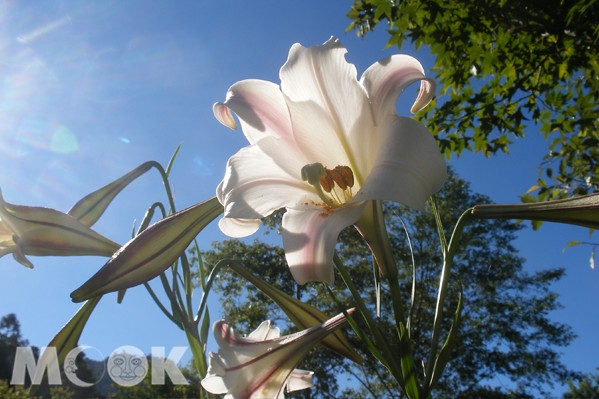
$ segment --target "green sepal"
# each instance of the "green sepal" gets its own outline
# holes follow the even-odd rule
[[[105,293],[117,291],[144,283],[157,276],[173,264],[177,259],[187,248],[199,232],[223,212],[223,207],[215,197],[204,202],[193,206],[159,221],[147,228],[117,251],[99,271],[80,287],[71,293],[71,297],[74,302],[79,302]]]

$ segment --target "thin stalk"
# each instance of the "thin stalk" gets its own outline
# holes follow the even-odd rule
[[[165,306],[164,306],[151,287],[146,281],[144,284],[144,286],[156,304],[159,308],[169,320],[171,320],[173,323],[181,328],[179,321],[178,321],[174,318],[172,314],[169,313]]]
[[[160,173],[163,183],[169,204],[170,210],[169,214],[172,214],[176,212],[176,208],[175,206],[174,199],[168,178],[168,175],[161,164],[155,161],[149,161],[154,168]]]
[[[345,310],[346,307],[342,305],[335,295],[331,288],[325,284],[327,291],[337,306],[340,311],[344,313],[349,325],[350,325],[359,338],[363,340],[368,350],[384,367],[388,368],[387,361],[376,347],[370,338],[366,334],[357,324],[354,319],[352,315],[347,313]]]
[[[453,262],[453,257],[459,244],[459,240],[466,225],[472,217],[471,209],[469,209],[460,216],[452,234],[449,244],[444,251],[444,261],[440,279],[438,295],[437,299],[431,344],[431,349],[427,365],[426,374],[426,382],[425,386],[427,391],[430,391],[430,385],[432,381],[432,376],[437,355],[442,324],[443,312],[443,306],[446,295],[450,272]]]
[[[361,297],[358,291],[337,254],[334,255],[334,263],[341,276],[345,284],[350,291],[357,307],[364,318],[369,328],[375,339],[375,343],[382,349],[381,353],[384,354],[386,360],[386,364],[384,364],[387,368],[400,384],[403,388],[405,384],[400,368],[392,354],[391,348],[387,345],[387,341],[382,334]]]

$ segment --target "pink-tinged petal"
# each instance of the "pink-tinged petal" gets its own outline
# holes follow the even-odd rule
[[[230,237],[237,238],[246,237],[255,233],[260,228],[260,219],[248,219],[230,218],[222,217],[218,223],[219,227],[222,232]],[[216,192],[216,196],[220,203],[224,205],[224,194],[222,189],[223,185],[223,181],[221,181],[218,186]]]
[[[286,98],[293,125],[293,133],[297,144],[312,162],[321,162],[328,167],[334,167],[338,164],[353,165],[352,151],[348,140],[356,125],[362,118],[371,119],[366,92],[357,80],[357,73],[354,65],[347,62],[345,58],[346,50],[336,38],[332,38],[321,46],[306,47],[296,44],[291,48],[287,62],[280,70],[281,88]]]
[[[217,195],[219,199],[225,206],[225,217],[248,219],[257,219],[266,216],[283,207],[296,208],[318,198],[311,186],[301,180],[301,168],[303,164],[292,154],[286,152],[282,140],[271,137],[264,139],[258,144],[244,148],[230,158],[228,162],[225,177]],[[270,155],[264,152],[261,146],[274,151],[279,151],[276,157]]]
[[[434,80],[430,78],[423,78],[421,82],[420,88],[416,99],[410,110],[411,113],[416,113],[418,112],[428,105],[433,98],[435,94],[436,84]]]
[[[309,281],[319,281],[333,284],[334,278],[333,257],[338,236],[342,229],[353,224],[359,217],[364,207],[364,203],[347,205],[326,213],[323,209],[295,210],[287,210],[283,216],[282,225],[282,235],[286,258],[292,274],[297,283],[302,285]]]
[[[250,219],[228,218],[225,217],[220,219],[218,223],[219,227],[223,233],[230,237],[235,238],[239,238],[246,237],[255,233],[256,233],[260,226],[260,219]]]
[[[440,189],[447,177],[447,169],[437,143],[430,132],[421,124],[410,118],[390,117],[389,126],[382,129],[385,139],[377,157],[377,161],[361,189],[354,197],[352,201],[379,200],[390,200],[398,202],[413,208],[421,210],[429,197]]]
[[[424,70],[419,61],[412,57],[407,55],[393,55],[374,64],[367,69],[362,76],[361,82],[368,92],[373,112],[378,120],[386,115],[395,114],[397,97],[411,84],[418,81],[422,81],[419,93],[415,102],[410,112],[416,112],[428,104],[434,95],[435,88],[435,84],[433,80],[425,78]]]
[[[244,133],[250,144],[254,144],[264,137],[273,136],[293,141],[293,137],[290,118],[286,103],[278,85],[271,82],[260,80],[244,80],[234,84],[229,90],[224,104],[238,116]]]
[[[202,386],[211,393],[224,394],[226,399],[247,399],[282,398],[286,387],[288,391],[310,387],[310,372],[293,369],[312,348],[327,336],[346,324],[344,315],[340,314],[319,325],[290,335],[262,340],[257,340],[258,336],[270,337],[271,327],[268,321],[259,326],[258,332],[246,338],[238,337],[230,326],[221,320],[215,323],[213,327],[214,336],[219,346],[218,354],[210,354],[207,376],[202,381]],[[353,313],[356,309],[349,309],[347,313]],[[269,330],[266,335],[263,330]]]
[[[290,375],[288,379],[287,386],[287,392],[291,392],[306,389],[312,387],[313,384],[312,379],[314,372],[305,370],[298,369],[294,369]]]
[[[237,130],[237,125],[233,116],[233,114],[229,107],[222,103],[215,103],[213,106],[213,113],[215,117],[219,122],[225,126],[230,128],[232,130]]]
[[[280,329],[276,327],[272,327],[270,320],[268,320],[261,323],[257,329],[250,333],[246,339],[253,341],[263,341],[278,338],[280,337]]]
[[[226,372],[226,366],[220,357],[213,353],[209,353],[209,366],[207,372],[207,376],[201,381],[201,385],[209,392],[215,394],[226,394],[228,390],[225,380]]]

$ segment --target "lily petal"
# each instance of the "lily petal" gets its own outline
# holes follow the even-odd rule
[[[8,244],[14,244],[13,237],[13,233],[10,229],[5,223],[5,222],[0,219],[0,247],[2,247]]]
[[[233,114],[229,107],[222,103],[214,103],[213,106],[213,113],[215,117],[219,122],[225,126],[230,128],[232,130],[237,130],[237,125],[233,116]]]
[[[285,95],[293,123],[293,134],[298,145],[312,162],[330,160],[331,164],[326,166],[333,167],[339,165],[353,165],[354,161],[350,156],[349,138],[359,120],[363,118],[371,119],[366,92],[357,80],[357,72],[355,66],[347,62],[345,58],[346,50],[336,38],[332,38],[321,46],[306,47],[296,44],[292,46],[287,61],[280,71],[281,89]]]
[[[261,341],[256,339],[259,336],[270,336],[279,334],[271,331],[270,321],[263,322],[259,328],[259,332],[247,338],[238,337],[230,326],[223,321],[215,322],[213,329],[216,340],[219,345],[219,354],[210,353],[208,374],[202,381],[202,385],[209,393],[224,394],[226,399],[246,399],[283,398],[283,391],[310,387],[308,373],[302,370],[296,370],[294,375],[294,368],[312,348],[325,337],[337,329],[345,325],[346,321],[344,315],[340,314],[320,325],[291,335]],[[355,309],[350,309],[347,313],[353,313]]]
[[[304,164],[291,154],[287,156],[274,158],[264,152],[264,146],[273,150],[279,149],[284,151],[284,147],[279,139],[271,137],[261,140],[260,146],[256,145],[245,147],[229,159],[225,177],[220,188],[221,194],[216,195],[225,204],[225,217],[249,219],[256,219],[266,216],[279,209],[285,207],[296,208],[306,202],[318,200],[317,196],[311,192],[311,187],[300,179],[301,168]],[[294,177],[291,173],[296,173]]]
[[[224,217],[219,220],[218,225],[222,232],[230,237],[239,238],[246,237],[253,234],[257,232],[260,226],[260,219],[244,219]]]
[[[260,80],[243,80],[232,85],[229,90],[224,105],[236,114],[240,120],[243,131],[250,144],[255,144],[261,139],[268,136],[274,136],[293,141],[291,122],[286,103],[278,85],[271,82]],[[214,110],[218,120],[226,126],[230,127],[235,124],[232,115],[219,107]]]
[[[291,373],[288,379],[286,390],[289,392],[310,388],[313,384],[312,379],[314,372],[305,370],[298,369],[294,369]]]
[[[361,78],[361,82],[367,90],[371,103],[374,112],[377,117],[377,122],[383,115],[391,115],[396,113],[396,102],[397,98],[408,86],[417,81],[421,81],[421,85],[418,96],[411,110],[414,113],[423,108],[428,104],[434,95],[435,89],[435,84],[433,80],[425,78],[424,70],[420,62],[410,56],[401,54],[389,57],[379,61],[368,68],[363,74]]]
[[[402,117],[393,117],[390,126],[383,130],[386,135],[385,145],[381,147],[374,166],[362,188],[354,197],[354,201],[376,200],[390,200],[399,202],[416,209],[422,210],[426,200],[441,187],[447,176],[446,165],[438,149],[438,145],[428,129],[413,119]]]
[[[364,203],[345,206],[328,214],[323,213],[323,209],[307,210],[296,210],[288,209],[283,216],[282,225],[282,235],[286,258],[292,274],[297,283],[302,285],[309,281],[320,281],[333,284],[334,278],[333,258],[337,239],[341,230],[357,221],[364,207]]]
[[[269,321],[265,321],[260,324],[258,328],[249,334],[246,338],[249,341],[257,342],[271,339],[280,338],[280,329],[277,327],[271,327]]]

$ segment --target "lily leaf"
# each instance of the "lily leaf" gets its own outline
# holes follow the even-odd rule
[[[446,340],[439,353],[435,362],[433,373],[430,377],[430,382],[429,389],[433,388],[436,383],[442,374],[451,357],[451,353],[454,349],[457,335],[461,321],[461,312],[463,303],[462,300],[462,293],[460,292],[458,299],[457,307],[455,313],[454,321],[451,327]]]
[[[59,364],[64,364],[66,355],[73,349],[77,347],[79,339],[88,320],[96,306],[102,297],[98,296],[85,302],[76,313],[69,321],[51,341],[47,346],[56,348]]]
[[[204,202],[183,210],[157,222],[143,231],[118,250],[96,274],[70,295],[74,302],[79,302],[105,293],[117,291],[144,283],[155,277],[172,265],[185,250],[201,230],[223,212],[223,207],[215,197]]]

